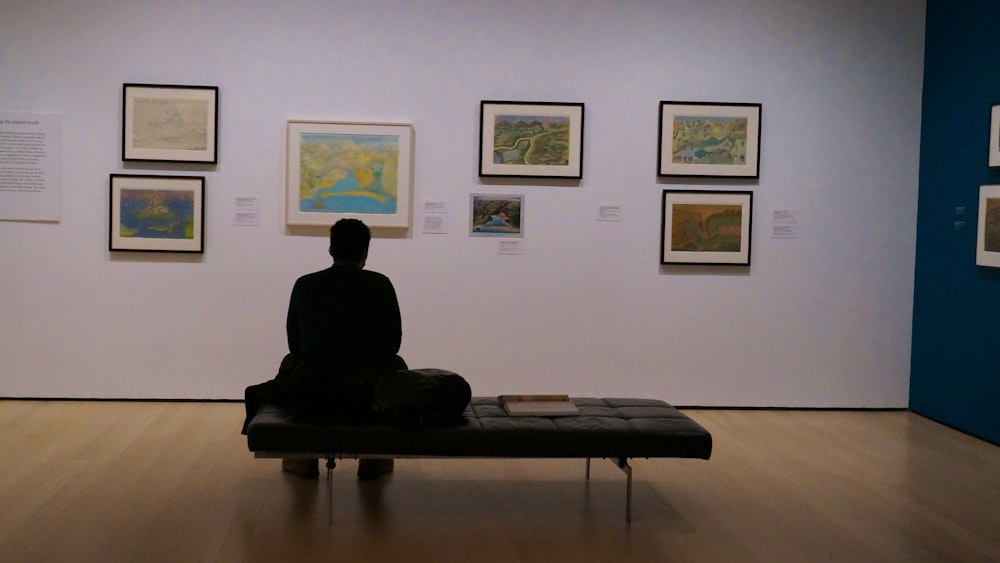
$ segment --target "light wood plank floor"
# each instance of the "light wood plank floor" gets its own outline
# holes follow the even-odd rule
[[[712,460],[634,459],[633,522],[624,520],[625,477],[610,461],[594,460],[590,482],[585,480],[583,460],[398,460],[393,476],[377,482],[356,482],[354,461],[341,461],[333,475],[333,526],[328,525],[327,482],[301,480],[281,473],[278,460],[253,459],[239,431],[243,405],[235,403],[0,401],[0,561],[404,561],[739,561],[949,561],[1000,561],[1000,449],[907,412],[873,412],[690,410],[686,412],[712,432],[716,444]]]

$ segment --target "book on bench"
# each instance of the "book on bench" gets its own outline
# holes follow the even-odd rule
[[[497,398],[509,416],[534,416],[547,417],[580,415],[579,411],[568,395],[501,395]]]

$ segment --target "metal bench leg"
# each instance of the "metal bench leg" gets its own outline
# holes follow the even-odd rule
[[[632,469],[628,462],[628,458],[622,457],[620,458],[616,458],[615,462],[618,467],[626,474],[627,478],[626,503],[626,521],[631,523],[631,508],[632,486]]]
[[[589,457],[585,459],[586,466],[585,464],[585,476],[586,480],[590,480],[591,458],[590,459]]]
[[[328,457],[326,461],[328,496],[328,524],[332,526],[333,520],[333,491],[332,474],[333,470],[336,466],[336,460],[332,457]]]

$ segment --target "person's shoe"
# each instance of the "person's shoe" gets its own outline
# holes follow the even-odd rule
[[[357,475],[358,480],[371,480],[380,477],[393,471],[395,461],[391,458],[364,458],[359,460]]]
[[[282,471],[289,473],[305,479],[317,479],[319,475],[318,459],[302,458],[282,458]]]

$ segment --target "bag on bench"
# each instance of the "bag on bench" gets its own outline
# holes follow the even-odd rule
[[[375,388],[375,404],[382,418],[387,422],[395,426],[418,427],[440,426],[459,420],[462,416],[471,399],[471,387],[463,377],[456,373],[434,368],[424,368],[393,371],[380,376]]]

